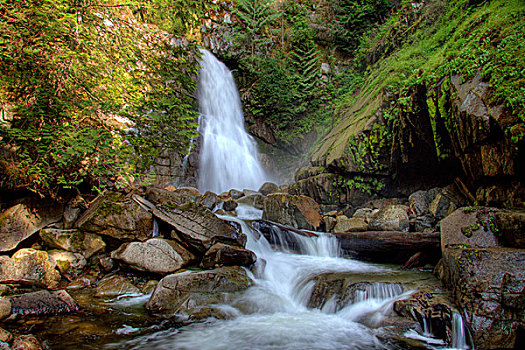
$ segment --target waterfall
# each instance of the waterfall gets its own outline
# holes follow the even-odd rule
[[[257,190],[266,180],[266,175],[257,157],[257,151],[255,142],[248,134],[244,127],[244,118],[239,95],[232,74],[224,64],[216,59],[211,53],[205,50],[201,50],[202,54],[198,85],[198,98],[202,120],[202,144],[200,154],[200,161],[198,187],[203,192],[209,190],[217,193],[221,193],[232,188]]]

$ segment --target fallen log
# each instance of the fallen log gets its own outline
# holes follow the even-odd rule
[[[383,263],[405,264],[415,253],[421,252],[430,258],[430,262],[437,262],[440,257],[440,232],[429,233],[413,232],[387,231],[365,231],[363,232],[357,232],[338,234],[334,234],[340,243],[341,249],[345,257],[353,258],[361,260]]]

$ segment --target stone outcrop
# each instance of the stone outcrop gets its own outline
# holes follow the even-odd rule
[[[245,290],[252,285],[252,281],[241,267],[224,267],[219,269],[200,271],[187,271],[166,276],[159,282],[146,306],[149,311],[156,314],[166,314],[172,316],[176,314],[188,314],[202,307],[212,304],[223,304],[233,300],[237,294]]]
[[[501,233],[496,213],[500,210],[487,208],[461,208],[441,221],[442,250],[443,260],[442,268],[437,270],[444,282],[451,290],[457,305],[465,311],[466,320],[473,332],[474,342],[479,349],[515,348],[521,331],[525,328],[525,250],[503,246],[506,242]]]
[[[62,213],[60,206],[57,206],[56,204],[44,201],[42,204],[32,206],[31,204],[18,204],[0,213],[0,252],[7,252],[12,250],[17,247],[19,243],[31,236],[44,227],[61,219]]]
[[[50,258],[47,252],[33,249],[21,249],[14,254],[11,258],[4,256],[0,256],[0,283],[13,283],[25,285],[32,285],[47,288],[55,288],[58,284],[61,277],[56,268],[56,262]]]
[[[209,268],[225,266],[249,266],[255,263],[257,259],[256,255],[251,251],[247,249],[235,246],[228,245],[220,243],[216,243],[207,251],[202,259],[200,266],[203,268]]]
[[[159,238],[153,238],[143,242],[137,242],[125,243],[115,251],[110,254],[112,258],[123,262],[127,265],[137,270],[161,274],[173,273],[197,258],[195,256],[176,242]]]
[[[298,196],[280,193],[275,193],[267,196],[264,201],[263,219],[283,224],[292,226],[296,228],[301,228],[313,230],[319,228],[322,222],[319,205],[311,198],[306,196]]]
[[[131,196],[125,196],[118,193],[111,192],[98,198],[78,220],[75,225],[83,231],[94,233],[105,236],[108,236],[121,241],[132,241],[137,240],[144,241],[151,237],[153,226],[153,218],[151,213],[136,202],[131,199]]]

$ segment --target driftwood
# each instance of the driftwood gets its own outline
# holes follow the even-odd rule
[[[415,253],[421,252],[430,258],[431,263],[437,261],[440,256],[440,232],[435,232],[431,233],[411,232],[387,231],[367,231],[363,232],[358,232],[339,234],[335,235],[339,241],[343,252],[345,256],[362,260],[385,263],[405,264]]]

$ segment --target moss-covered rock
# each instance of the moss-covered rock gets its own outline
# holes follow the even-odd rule
[[[4,256],[0,256],[0,283],[11,283],[36,286],[51,289],[57,286],[61,278],[60,274],[56,268],[56,261],[50,258],[47,252],[33,249],[21,249],[14,254],[11,258]]]

